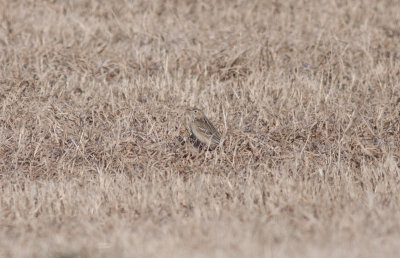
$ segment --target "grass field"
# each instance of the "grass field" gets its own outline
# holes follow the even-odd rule
[[[338,0],[308,1],[225,1],[144,1],[0,1],[0,257],[312,257],[398,257],[400,250],[400,1],[342,1]],[[223,135],[223,143],[214,151],[199,150],[189,139],[189,114],[185,109],[200,106]]]

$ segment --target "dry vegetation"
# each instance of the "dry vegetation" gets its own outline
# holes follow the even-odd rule
[[[396,1],[290,1],[47,1],[0,1],[0,257],[383,257],[398,256],[400,237],[400,121],[400,3]],[[223,134],[224,142],[220,149],[213,151],[198,150],[189,140],[187,107],[200,106]]]

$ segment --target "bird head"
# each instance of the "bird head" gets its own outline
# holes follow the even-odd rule
[[[200,109],[196,108],[192,108],[188,110],[190,111],[192,115],[192,119],[194,120],[195,119],[200,119],[204,117],[205,116],[204,114]]]

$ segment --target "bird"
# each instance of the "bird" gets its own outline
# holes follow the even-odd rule
[[[191,108],[193,109],[188,109],[192,112],[192,117],[190,123],[190,127],[192,135],[193,136],[199,141],[204,144],[210,147],[211,146],[216,147],[214,146],[219,145],[221,137],[220,133],[217,130],[214,126],[201,110],[197,108]]]

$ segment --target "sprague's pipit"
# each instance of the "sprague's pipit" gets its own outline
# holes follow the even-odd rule
[[[208,146],[212,146],[214,147],[220,143],[221,134],[220,136],[220,134],[213,125],[207,118],[201,110],[197,108],[190,109],[191,113],[192,111],[192,118],[190,122],[190,128],[193,136],[199,141],[204,144]]]

